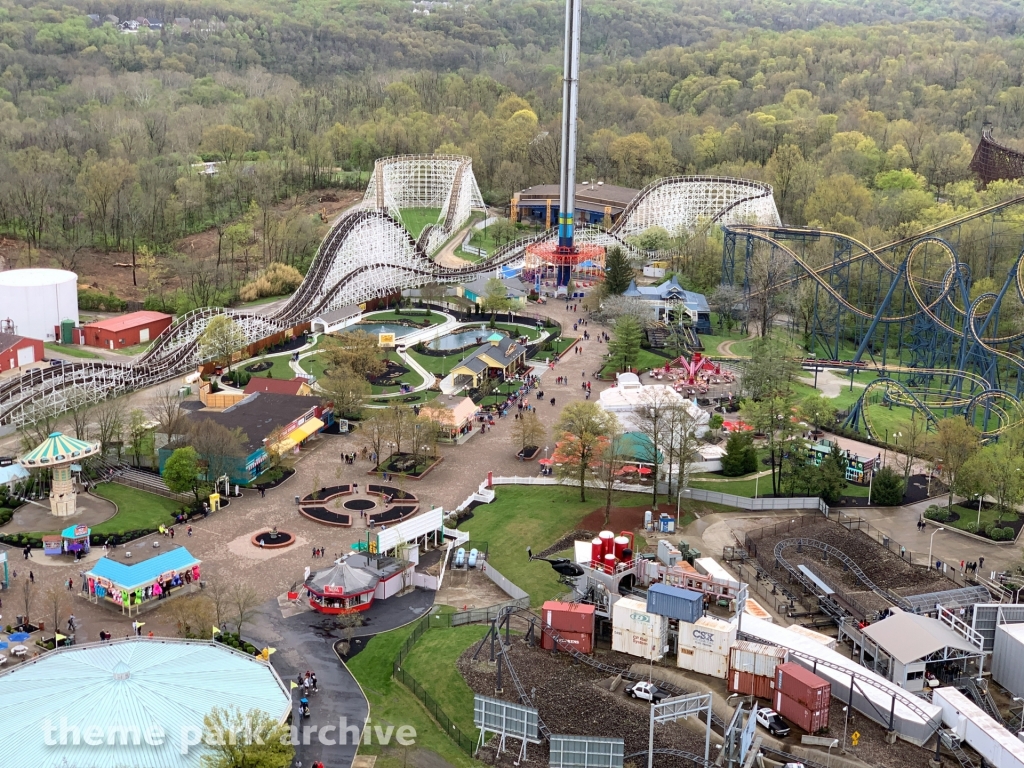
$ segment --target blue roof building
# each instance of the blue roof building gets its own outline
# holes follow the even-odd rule
[[[156,606],[158,602],[178,594],[188,594],[200,577],[200,562],[185,547],[178,547],[133,563],[122,563],[106,557],[100,558],[85,575],[88,599],[95,604],[105,603],[116,606],[129,615],[137,614],[147,606]]]
[[[683,321],[683,315],[688,316],[697,333],[711,334],[710,308],[704,295],[685,290],[679,284],[674,275],[672,278],[656,286],[646,286],[638,287],[633,280],[623,295],[639,299],[650,304],[652,320],[670,323]]]
[[[214,707],[261,711],[276,722],[284,722],[292,707],[291,693],[268,662],[210,641],[135,638],[58,649],[0,674],[0,766],[89,766],[95,768],[142,766],[149,768],[200,768],[203,755],[209,752],[197,736],[204,733],[203,719]]]

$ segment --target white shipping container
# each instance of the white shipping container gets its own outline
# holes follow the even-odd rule
[[[822,633],[797,625],[790,625],[785,629],[806,638],[813,640],[830,649],[835,650],[837,646],[836,639]]]
[[[668,619],[663,616],[646,611],[646,603],[629,598],[621,598],[613,604],[612,615],[613,628],[627,630],[635,634],[667,639],[668,627]]]
[[[663,657],[663,651],[667,641],[667,636],[663,638],[654,638],[649,634],[637,634],[625,629],[613,628],[612,637],[612,650],[643,658],[657,661]]]
[[[777,665],[788,662],[788,649],[754,642],[740,641],[735,643],[730,652],[730,665],[732,669],[753,674],[757,676],[774,677]]]
[[[680,647],[677,653],[677,666],[681,669],[690,671],[720,679],[726,679],[729,667],[729,655],[705,650],[684,648]]]
[[[704,616],[696,622],[691,624],[680,622],[679,629],[679,646],[688,649],[710,651],[728,657],[730,647],[736,642],[737,632],[737,627],[735,623],[708,616]]]

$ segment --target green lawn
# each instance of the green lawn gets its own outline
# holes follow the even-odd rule
[[[348,667],[363,688],[370,705],[371,717],[374,722],[397,726],[410,725],[416,729],[416,747],[433,753],[459,768],[472,768],[481,764],[470,757],[438,730],[437,725],[416,697],[403,686],[392,678],[392,665],[399,651],[411,633],[413,627],[407,626],[374,637],[361,652],[349,662]],[[379,745],[360,745],[359,754],[377,755],[376,768],[405,768],[404,755],[398,750],[386,755]]]
[[[260,362],[265,359],[272,363],[273,367],[270,369],[250,374],[254,378],[268,378],[268,373],[272,374],[272,378],[276,379],[291,380],[296,375],[289,365],[291,354],[285,353],[273,357],[263,358],[256,358],[243,361],[235,366],[244,370],[250,365]]]
[[[426,320],[432,325],[437,325],[444,322],[445,318],[437,312],[431,312],[428,317],[426,310],[416,308],[414,309],[403,309],[400,313],[393,310],[374,312],[362,316],[361,322],[368,323],[390,323],[406,321],[422,324]],[[352,328],[358,329],[357,325]]]
[[[409,368],[408,372],[400,377],[399,381],[416,387],[423,383],[423,378],[415,371]],[[386,386],[371,385],[371,392],[375,395],[396,393],[400,392],[400,385]],[[400,358],[395,350],[389,350],[387,358],[399,365],[405,366],[405,361]],[[314,363],[314,365],[319,365],[321,372],[323,368],[322,363]],[[316,361],[316,356],[312,356],[311,360]]]
[[[638,355],[633,367],[642,372],[650,370],[654,368],[662,368],[669,362],[668,358],[658,355],[647,350],[640,349]],[[613,379],[618,369],[616,364],[610,361],[605,363],[601,371],[601,377],[604,379]]]
[[[375,397],[370,400],[372,404],[381,406],[392,405],[396,402],[407,405],[411,405],[430,401],[438,397],[440,393],[436,390],[423,390],[415,393],[415,400],[406,401],[404,397],[399,398]]]
[[[527,560],[526,547],[530,545],[537,554],[574,529],[587,514],[603,506],[603,492],[596,489],[587,489],[588,502],[579,502],[579,487],[561,486],[501,486],[496,487],[496,498],[492,503],[478,506],[474,511],[474,517],[460,526],[475,541],[488,543],[488,560],[499,572],[530,594],[532,604],[536,606],[566,591],[565,587],[558,583],[557,575],[546,563]],[[638,506],[650,503],[650,494],[616,493],[612,504],[623,506]]]
[[[117,353],[128,356],[133,356],[141,354],[149,348],[151,342],[145,342],[139,344],[119,349],[112,350]]]
[[[412,349],[408,349],[407,353],[422,366],[430,372],[440,376],[444,376],[451,372],[453,366],[457,365],[464,357],[464,353],[442,356],[427,355],[419,353]]]
[[[44,348],[48,350],[72,357],[90,359],[98,359],[100,356],[77,345],[64,345],[51,342],[44,342]]]
[[[418,239],[424,228],[428,225],[437,223],[441,212],[440,208],[408,208],[400,211],[401,222],[409,232],[414,240]]]
[[[978,510],[976,504],[966,506],[954,503],[953,510],[960,515],[960,519],[955,522],[942,523],[961,530],[966,530],[966,525],[978,522]],[[998,523],[1002,528],[1007,525],[1007,520],[1012,520],[1016,516],[1011,512],[1003,512],[1001,520],[997,521],[998,513],[994,507],[981,509],[981,529],[985,528],[990,524]]]
[[[483,638],[487,631],[488,626],[479,624],[450,628],[428,630],[418,641],[404,661],[404,669],[411,674],[463,732],[472,738],[476,733],[473,723],[474,693],[465,682],[456,665],[458,659],[466,649]]]
[[[285,298],[286,295],[279,295],[275,296],[268,296],[260,298],[250,302],[242,303],[236,306],[239,308],[246,308],[258,306],[266,304]]]
[[[476,263],[486,258],[466,251],[465,251],[460,247],[454,251],[454,255],[471,263]]]
[[[577,339],[572,338],[559,337],[551,340],[553,347],[553,354],[559,355],[566,350]]]
[[[118,512],[113,518],[92,528],[92,532],[98,534],[110,534],[157,527],[161,524],[168,525],[174,523],[174,516],[180,511],[182,504],[174,500],[115,483],[104,483],[95,487],[92,492],[117,504]]]
[[[695,479],[689,483],[690,487],[750,498],[754,498],[756,482],[756,490],[759,497],[772,493],[772,479],[768,474],[757,479],[732,479],[721,482],[715,482],[707,480]],[[842,494],[846,496],[867,498],[868,494],[868,487],[848,484]]]

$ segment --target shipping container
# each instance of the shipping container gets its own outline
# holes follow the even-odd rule
[[[589,654],[592,652],[592,634],[588,633],[566,632],[559,632],[559,637],[562,643],[566,643],[582,653]],[[554,639],[547,633],[542,633],[542,648],[546,650],[555,650],[564,651],[564,645],[555,643]]]
[[[703,616],[703,595],[699,592],[661,584],[653,584],[648,591],[646,608],[648,612],[665,616],[669,618],[693,624]]]
[[[829,705],[819,709],[811,709],[797,701],[785,695],[783,691],[776,689],[773,701],[773,709],[786,720],[800,728],[809,734],[814,734],[828,727],[829,719]]]
[[[837,645],[836,639],[822,633],[797,625],[792,625],[785,628],[788,630],[808,639],[810,639],[830,649],[835,650]]]
[[[745,605],[744,614],[769,622],[774,622],[773,617],[756,601],[748,597]]]
[[[541,614],[543,621],[558,633],[571,632],[593,634],[595,626],[595,606],[590,604],[569,603],[556,601],[548,601],[543,604]]]
[[[711,651],[724,656],[728,656],[730,647],[736,642],[737,628],[735,622],[729,622],[709,616],[705,616],[693,623],[679,623],[679,646],[690,649]]]
[[[727,678],[728,692],[746,695],[751,695],[771,701],[774,693],[774,676],[767,676],[757,675],[736,669],[730,668]]]
[[[831,696],[830,683],[795,663],[780,664],[776,669],[775,689],[807,708],[814,711],[826,708],[830,705]]]
[[[651,633],[636,633],[628,629],[618,628],[613,628],[612,637],[612,650],[647,659],[660,660],[663,656],[665,646],[667,642],[667,637],[660,639],[652,638]]]
[[[612,621],[613,627],[632,631],[638,634],[647,634],[657,637],[667,637],[668,621],[665,617],[648,612],[645,603],[632,598],[620,598],[612,606]]]
[[[690,671],[720,679],[726,679],[728,671],[729,660],[727,655],[706,650],[685,648],[680,647],[677,652],[677,666],[681,669]]]
[[[788,661],[788,649],[780,647],[745,641],[737,641],[730,650],[730,668],[755,675],[771,677],[774,681],[776,667]]]
[[[674,547],[667,539],[660,539],[658,543],[657,560],[667,566],[674,566],[682,561],[682,556],[679,550]]]

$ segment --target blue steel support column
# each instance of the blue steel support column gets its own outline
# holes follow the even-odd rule
[[[560,202],[558,224],[558,253],[570,254],[575,251],[574,230],[577,121],[581,29],[581,0],[566,0],[564,48],[562,140],[561,157]],[[558,268],[557,286],[568,285],[571,267],[561,264]]]

